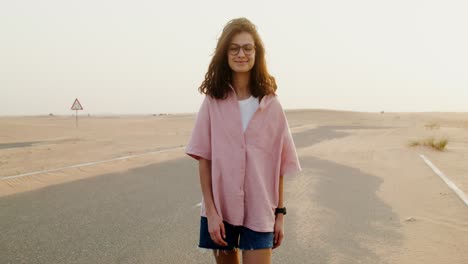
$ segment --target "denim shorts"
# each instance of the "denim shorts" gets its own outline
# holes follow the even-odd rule
[[[207,218],[202,216],[200,222],[200,234],[199,247],[202,248],[224,250],[233,250],[237,248],[241,250],[251,250],[271,248],[273,247],[274,233],[272,232],[257,232],[242,226],[234,226],[224,221],[224,225],[226,234],[226,238],[224,240],[229,244],[226,246],[222,246],[215,243],[211,238],[208,229],[208,222]]]

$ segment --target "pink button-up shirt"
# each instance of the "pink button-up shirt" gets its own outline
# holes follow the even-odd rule
[[[301,170],[295,147],[283,109],[280,103],[274,95],[265,96],[261,101],[258,109],[252,117],[244,133],[243,130],[240,109],[235,91],[233,89],[225,100],[218,100],[206,95],[198,113],[193,131],[185,152],[192,157],[198,160],[200,157],[212,161],[212,189],[215,208],[221,218],[232,225],[243,226],[258,232],[273,232],[275,220],[274,212],[278,205],[279,199],[279,175],[289,175]],[[206,206],[202,200],[201,215],[206,217]]]

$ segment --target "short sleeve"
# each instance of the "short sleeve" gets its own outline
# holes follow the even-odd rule
[[[293,175],[301,171],[301,168],[294,143],[291,132],[289,128],[288,123],[285,116],[283,111],[284,121],[284,126],[282,142],[281,155],[280,175],[284,176],[285,175]]]
[[[209,160],[211,160],[211,126],[210,121],[209,100],[207,95],[204,100],[197,115],[194,127],[192,131],[190,139],[188,144],[185,149],[185,153],[193,158],[198,160],[202,158]]]

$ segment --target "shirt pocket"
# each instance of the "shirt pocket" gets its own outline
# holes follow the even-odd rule
[[[278,145],[278,136],[276,132],[269,129],[272,129],[267,127],[263,129],[258,129],[254,132],[252,133],[251,144],[253,146],[260,151],[266,153],[264,154],[273,155],[276,148],[274,147]]]

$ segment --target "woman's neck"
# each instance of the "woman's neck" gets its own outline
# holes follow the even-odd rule
[[[233,83],[232,84],[236,92],[237,98],[239,100],[243,100],[248,98],[251,96],[249,84],[250,80],[250,72],[245,72],[247,73],[233,73],[232,76]]]

